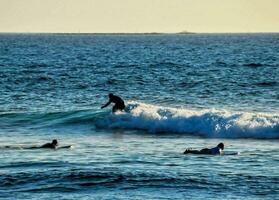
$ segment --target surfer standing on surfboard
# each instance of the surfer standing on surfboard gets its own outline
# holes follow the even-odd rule
[[[123,100],[119,97],[114,95],[111,93],[107,96],[109,97],[109,101],[103,106],[101,107],[102,109],[106,107],[111,103],[114,103],[115,104],[112,109],[112,112],[115,112],[119,110],[122,111],[125,109],[125,105]]]

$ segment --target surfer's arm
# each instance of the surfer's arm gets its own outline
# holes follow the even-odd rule
[[[106,107],[112,102],[110,101],[108,102],[104,105],[101,107],[101,109]]]

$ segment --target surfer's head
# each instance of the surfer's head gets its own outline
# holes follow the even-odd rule
[[[224,144],[222,143],[220,143],[216,146],[219,148],[223,150],[224,150]]]
[[[55,138],[52,142],[53,145],[57,146],[58,144],[58,142]]]
[[[111,93],[109,93],[108,97],[109,95],[109,98],[112,98],[114,95]]]

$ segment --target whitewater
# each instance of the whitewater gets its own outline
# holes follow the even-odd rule
[[[18,113],[0,114],[2,128],[10,128],[13,126],[24,126],[29,125],[30,127],[40,129],[50,127],[54,127],[86,125],[92,129],[113,129],[142,130],[150,134],[186,134],[194,136],[198,136],[208,138],[243,138],[266,139],[279,139],[279,115],[277,114],[238,112],[233,112],[225,110],[209,109],[194,110],[178,108],[162,107],[132,101],[128,103],[124,112],[119,111],[115,113],[108,111],[102,111],[84,110],[68,112],[38,114],[32,113]]]
[[[96,125],[101,127],[110,128],[119,128],[138,129],[145,130],[151,133],[182,133],[212,138],[216,137],[225,138],[254,138],[265,139],[263,138],[275,139],[279,139],[279,115],[277,114],[254,113],[236,112],[231,112],[224,110],[209,109],[203,110],[198,110],[178,109],[155,106],[141,103],[132,103],[127,106],[132,108],[129,113],[119,113],[115,115],[111,115],[102,120],[97,121]]]

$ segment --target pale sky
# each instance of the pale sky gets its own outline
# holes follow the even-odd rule
[[[199,32],[279,32],[279,0],[0,0],[0,32],[81,32],[85,33],[90,32],[96,33],[105,32],[167,32],[167,33],[184,31]]]

